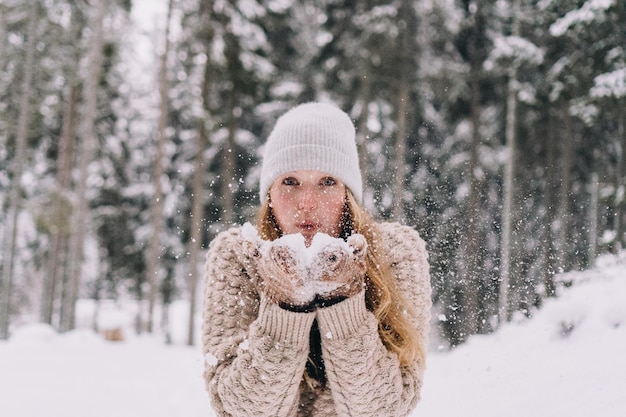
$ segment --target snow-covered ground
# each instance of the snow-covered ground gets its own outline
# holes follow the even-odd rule
[[[623,417],[626,410],[626,252],[618,257],[602,257],[595,269],[582,273],[572,273],[560,278],[576,282],[571,288],[562,290],[558,299],[551,300],[530,320],[519,320],[488,336],[478,336],[451,352],[430,352],[422,401],[412,415],[423,417],[457,416],[476,417],[526,416],[543,417]],[[18,328],[8,342],[0,342],[0,415],[8,417],[132,417],[213,416],[201,377],[202,359],[199,349],[175,345],[166,346],[156,337],[128,337],[122,342],[108,342],[85,329],[60,336],[41,324]]]

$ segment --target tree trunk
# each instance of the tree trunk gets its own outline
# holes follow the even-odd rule
[[[89,166],[93,160],[98,145],[95,127],[95,122],[97,115],[97,100],[98,86],[102,69],[103,49],[103,23],[106,11],[106,0],[98,0],[92,8],[90,19],[90,26],[93,30],[90,45],[87,77],[83,91],[84,111],[82,117],[80,133],[82,141],[79,159],[79,175],[77,193],[77,203],[70,245],[69,258],[69,280],[67,290],[67,295],[63,300],[62,312],[60,322],[60,331],[67,331],[75,328],[75,306],[78,295],[81,278],[81,270],[84,254],[85,237],[90,217],[89,202],[87,196],[87,183],[89,172]]]
[[[481,144],[480,127],[480,79],[482,72],[482,61],[479,57],[478,44],[479,33],[482,29],[482,2],[478,1],[475,12],[476,20],[474,24],[472,39],[469,46],[470,66],[470,113],[472,132],[470,147],[470,157],[467,170],[470,185],[465,212],[464,245],[464,252],[460,267],[463,291],[462,312],[462,321],[460,339],[462,341],[479,330],[479,317],[480,303],[479,296],[480,278],[479,274],[480,242],[480,232],[477,218],[480,208],[480,200],[481,180],[478,175],[479,163],[479,149]]]
[[[169,0],[164,43],[164,51],[160,59],[159,78],[159,87],[160,99],[159,118],[153,176],[154,192],[151,210],[151,219],[152,233],[149,247],[147,263],[148,301],[148,308],[146,329],[148,333],[153,333],[154,317],[154,308],[156,301],[157,291],[160,279],[159,263],[162,242],[161,237],[161,232],[163,225],[163,197],[162,182],[164,173],[163,164],[163,150],[168,118],[168,97],[169,85],[167,73],[168,58],[170,47],[169,37],[170,31],[170,24],[173,5],[173,0]]]
[[[611,252],[616,253],[624,248],[625,239],[624,232],[625,234],[624,218],[626,203],[625,199],[626,189],[625,181],[626,177],[626,137],[624,104],[626,106],[626,100],[618,99],[617,111],[618,127],[618,137],[617,141],[620,142],[620,151],[617,153],[618,157],[618,163],[616,169],[615,183],[616,195],[615,220],[615,238],[611,246]]]
[[[235,156],[236,150],[234,137],[236,130],[234,111],[234,107],[236,102],[236,91],[231,91],[229,99],[229,103],[228,112],[229,116],[228,127],[228,134],[223,148],[221,176],[222,216],[221,215],[222,224],[229,225],[233,223],[235,219],[235,215],[234,194],[237,187],[235,175],[235,169],[236,161]]]
[[[395,153],[395,162],[392,168],[395,172],[394,181],[392,188],[393,192],[393,216],[394,220],[403,223],[405,219],[404,206],[404,198],[406,175],[407,170],[406,163],[406,156],[407,148],[406,143],[407,129],[408,93],[408,87],[403,76],[402,81],[399,86],[397,108],[397,125]]]
[[[501,325],[510,319],[511,307],[509,303],[509,293],[511,289],[510,271],[511,261],[511,251],[513,216],[514,184],[516,154],[517,98],[517,68],[510,66],[508,78],[507,107],[505,134],[508,153],[504,169],[503,188],[502,233],[501,243],[500,276],[499,303],[499,321]],[[514,11],[513,15],[512,36],[519,36],[518,6],[519,1],[514,1],[512,6]]]
[[[465,338],[477,332],[478,326],[477,322],[479,302],[478,291],[479,280],[478,276],[479,260],[479,231],[477,217],[479,212],[480,194],[480,180],[477,175],[478,165],[478,150],[481,142],[479,130],[479,123],[480,115],[478,94],[479,94],[478,80],[473,79],[470,81],[472,94],[471,102],[472,124],[472,141],[470,147],[470,158],[468,168],[468,174],[470,178],[470,186],[465,215],[465,255],[463,260],[464,300],[464,304]]]
[[[37,40],[38,5],[34,4],[30,9],[26,49],[23,70],[24,77],[22,82],[15,155],[11,169],[12,175],[9,196],[8,222],[5,226],[6,234],[3,251],[2,284],[0,288],[0,340],[6,340],[9,335],[9,329],[11,309],[11,298],[13,279],[13,273],[16,251],[16,243],[19,214],[22,206],[21,183],[26,157],[26,148],[31,112],[30,100],[32,95],[33,72]]]
[[[591,174],[590,186],[589,221],[588,240],[589,238],[588,253],[588,265],[592,267],[595,263],[595,259],[597,254],[598,230],[598,215],[599,193],[599,176],[596,171]]]
[[[557,119],[556,110],[548,110],[549,114],[548,123],[548,132],[546,142],[546,159],[545,170],[546,174],[544,199],[545,211],[545,215],[543,225],[543,257],[544,273],[543,282],[545,290],[545,296],[552,297],[556,295],[556,289],[554,281],[554,276],[556,272],[556,251],[554,243],[554,227],[556,215],[557,199],[558,188],[556,170],[557,172],[557,144],[560,139],[557,134],[557,125],[559,122]]]
[[[206,169],[204,158],[204,152],[209,143],[208,133],[206,127],[206,121],[211,118],[208,99],[211,82],[211,43],[213,39],[213,33],[211,29],[211,22],[212,2],[205,0],[201,6],[200,11],[206,32],[206,38],[202,39],[205,44],[207,60],[205,64],[201,93],[204,116],[199,122],[197,141],[197,150],[194,163],[194,173],[192,187],[192,208],[191,229],[189,247],[189,268],[190,268],[188,285],[189,289],[189,306],[188,335],[187,344],[193,347],[195,338],[195,320],[197,301],[197,289],[200,276],[202,237],[203,196],[204,192],[203,181]]]
[[[55,221],[50,232],[50,246],[48,251],[47,274],[44,281],[44,290],[41,309],[41,320],[51,325],[58,284],[64,275],[66,264],[70,223],[69,218],[72,214],[71,210],[66,209],[72,206],[67,196],[71,185],[71,176],[75,137],[75,119],[77,102],[79,98],[79,87],[73,83],[69,88],[68,96],[65,102],[62,131],[59,143],[57,166],[57,176],[56,187],[52,195],[52,208]]]
[[[7,35],[7,12],[8,8],[4,4],[0,4],[0,70],[3,70],[4,63],[6,62],[5,57],[6,45],[8,44]]]
[[[369,184],[367,164],[368,164],[367,153],[367,148],[368,130],[367,126],[369,115],[369,106],[371,99],[371,83],[369,78],[366,74],[362,80],[362,100],[361,98],[362,105],[356,128],[356,140],[358,149],[360,168],[362,172],[364,186]]]
[[[190,302],[188,329],[188,336],[187,343],[190,347],[194,344],[195,334],[195,319],[197,299],[197,284],[199,280],[200,272],[200,254],[202,242],[202,226],[204,185],[203,180],[205,176],[204,152],[208,145],[208,136],[205,125],[205,121],[201,119],[198,131],[197,142],[197,150],[194,163],[194,171],[192,187],[192,204],[191,229],[189,247],[189,268],[190,268],[188,285],[189,291],[189,304]],[[205,76],[208,76],[208,72],[205,72]],[[204,84],[209,82],[205,79]]]
[[[68,241],[70,237],[72,209],[70,199],[73,163],[75,151],[77,106],[80,99],[80,90],[79,70],[81,58],[81,47],[74,46],[74,60],[66,75],[68,82],[68,86],[65,92],[62,129],[58,147],[56,182],[56,187],[52,192],[52,209],[55,221],[50,232],[50,246],[48,251],[47,270],[44,278],[42,299],[40,315],[43,322],[51,324],[54,311],[54,301],[57,297],[57,289],[60,282],[67,281]],[[84,26],[84,17],[77,7],[72,13],[72,20],[71,27],[76,39],[80,39]]]
[[[501,250],[500,273],[500,284],[499,321],[501,324],[509,320],[510,316],[509,293],[512,289],[510,279],[511,250],[513,215],[513,205],[514,193],[513,182],[515,169],[516,149],[516,139],[515,135],[517,102],[516,97],[517,90],[516,85],[516,71],[512,69],[509,76],[507,103],[506,138],[508,153],[506,164],[504,168],[504,180],[502,222],[502,233]]]
[[[407,155],[408,119],[409,111],[413,109],[413,103],[409,103],[411,87],[415,82],[414,74],[415,70],[414,62],[418,49],[414,39],[417,31],[417,25],[415,13],[409,2],[402,2],[400,6],[400,22],[405,24],[400,25],[400,32],[398,36],[397,52],[399,59],[398,69],[399,73],[399,78],[397,83],[396,106],[397,115],[395,160],[392,168],[395,172],[392,188],[392,196],[393,206],[392,215],[395,220],[404,223],[406,219],[404,196],[406,191],[407,163]]]
[[[558,268],[566,271],[570,269],[570,264],[567,258],[567,252],[569,234],[570,204],[570,196],[571,170],[573,162],[574,134],[572,127],[572,117],[569,113],[568,102],[561,111],[564,118],[563,129],[563,134],[559,140],[560,146],[560,179],[559,196],[556,221],[557,238],[556,236],[556,247]]]

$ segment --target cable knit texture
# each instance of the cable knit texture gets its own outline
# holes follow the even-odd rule
[[[218,415],[238,417],[255,416],[315,417],[320,416],[399,417],[408,415],[419,401],[425,364],[417,363],[411,366],[401,366],[396,355],[386,349],[379,337],[377,319],[366,307],[363,291],[339,303],[307,313],[288,311],[267,300],[262,296],[260,279],[256,269],[257,258],[248,252],[239,228],[233,228],[218,235],[211,244],[207,257],[206,268],[202,342],[206,360],[204,376],[213,407]],[[383,247],[398,286],[415,309],[415,316],[411,317],[426,347],[430,319],[431,289],[425,244],[414,229],[395,223],[381,223],[380,228]],[[309,351],[309,333],[315,318],[318,322],[327,381],[325,387],[314,391],[304,380],[304,371]]]

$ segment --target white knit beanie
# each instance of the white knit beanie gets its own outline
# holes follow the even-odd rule
[[[362,202],[362,180],[353,123],[347,114],[334,105],[323,103],[304,103],[290,110],[278,119],[265,145],[260,182],[260,197],[262,202],[266,199],[269,188],[277,177],[287,172],[299,170],[317,170],[327,173],[343,182],[350,190],[358,202]]]

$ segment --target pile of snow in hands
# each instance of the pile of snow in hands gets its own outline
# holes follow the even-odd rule
[[[258,247],[261,257],[269,257],[271,248],[282,247],[287,247],[296,261],[298,274],[304,281],[302,286],[299,290],[298,298],[305,301],[314,299],[316,295],[329,293],[343,284],[319,279],[323,272],[321,267],[328,267],[329,259],[335,260],[336,254],[344,254],[349,255],[355,253],[355,248],[349,242],[356,242],[361,249],[366,245],[364,236],[357,234],[351,235],[348,242],[340,238],[336,238],[324,233],[316,233],[307,248],[304,236],[299,233],[285,235],[273,241],[267,241],[260,238],[257,229],[249,223],[245,223],[241,232],[244,238]]]

